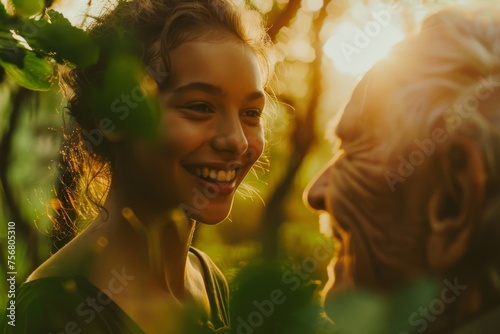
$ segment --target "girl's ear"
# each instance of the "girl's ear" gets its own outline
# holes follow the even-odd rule
[[[442,150],[434,154],[438,154],[436,166],[438,176],[436,185],[428,202],[429,233],[427,243],[427,260],[430,266],[438,271],[445,271],[457,264],[467,251],[470,237],[481,216],[485,193],[485,183],[486,177],[483,157],[478,147],[470,141],[448,139],[453,141]]]

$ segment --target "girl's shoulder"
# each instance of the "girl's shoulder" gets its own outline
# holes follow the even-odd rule
[[[31,273],[27,280],[27,283],[47,278],[52,278],[52,280],[42,280],[34,285],[54,283],[63,278],[84,276],[85,271],[87,270],[92,259],[95,259],[95,252],[92,252],[92,246],[95,242],[90,241],[79,235],[47,259],[37,268]]]
[[[142,333],[139,329],[104,292],[98,289],[82,276],[69,277],[57,276],[53,276],[35,279],[24,283],[18,289],[16,299],[16,322],[15,333],[106,333]],[[115,331],[109,331],[110,327]]]
[[[212,329],[221,330],[224,328],[229,328],[230,321],[229,306],[229,288],[226,280],[222,272],[207,254],[195,248],[191,247],[189,251],[198,258],[204,273],[204,278],[212,312],[212,316],[209,325]]]

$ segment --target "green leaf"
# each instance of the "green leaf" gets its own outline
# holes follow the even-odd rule
[[[21,34],[28,42],[32,47],[37,48],[53,56],[55,60],[61,63],[65,60],[81,67],[86,67],[96,63],[99,57],[99,49],[96,43],[83,30],[73,26],[61,13],[50,9],[47,14],[51,22],[40,20],[30,20],[29,22],[36,32],[30,36],[25,36]]]
[[[13,64],[22,69],[24,65],[23,61],[27,51],[23,48],[18,46],[18,41],[15,40],[10,32],[0,31],[0,60]]]
[[[384,334],[388,333],[386,330],[388,323],[389,309],[386,300],[374,294],[367,292],[366,291],[349,291],[341,292],[331,301],[326,305],[329,310],[328,314],[332,314],[333,320],[338,329],[338,333],[343,334]]]
[[[8,21],[9,17],[9,16],[3,4],[3,3],[0,2],[0,23],[4,23],[4,22]]]
[[[17,49],[0,49],[0,60],[1,60],[7,63],[10,63],[22,69],[24,65],[24,61],[23,61],[26,54],[26,50],[19,48],[15,48]]]
[[[15,30],[21,27],[24,20],[27,20],[22,17],[16,15],[12,16],[8,13],[6,9],[2,3],[0,3],[0,33],[7,33],[11,31],[11,30]]]
[[[102,87],[93,87],[92,101],[98,123],[102,121],[108,124],[113,124],[108,126],[100,126],[111,128],[117,131],[125,131],[145,138],[152,139],[156,139],[159,113],[159,107],[156,95],[156,83],[145,85],[146,73],[142,64],[136,57],[126,54],[116,54],[110,57],[109,66],[106,71]]]
[[[390,300],[391,318],[389,332],[400,333],[411,332],[415,332],[415,328],[413,328],[411,320],[412,314],[418,312],[421,307],[427,307],[439,294],[438,284],[433,280],[429,278],[423,278],[406,286],[400,291],[394,292]]]
[[[49,90],[53,82],[54,74],[52,65],[44,58],[39,58],[32,52],[28,52],[24,58],[24,67],[22,69],[11,63],[0,60],[0,65],[4,67],[7,74],[20,85],[31,90],[40,91],[45,91]]]
[[[11,3],[14,8],[15,13],[26,17],[32,16],[40,13],[44,8],[44,4],[43,0],[10,0]]]

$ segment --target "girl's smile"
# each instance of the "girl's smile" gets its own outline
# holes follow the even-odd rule
[[[162,111],[158,127],[160,140],[153,142],[132,137],[120,156],[126,162],[119,164],[127,167],[120,173],[129,180],[141,181],[128,190],[129,195],[135,198],[134,203],[141,202],[156,206],[156,211],[183,208],[189,212],[189,217],[204,223],[215,224],[225,219],[230,211],[237,188],[262,153],[264,146],[262,115],[265,104],[262,81],[258,63],[253,52],[239,42],[229,39],[218,42],[186,42],[170,52],[171,70],[168,83],[159,94]]]

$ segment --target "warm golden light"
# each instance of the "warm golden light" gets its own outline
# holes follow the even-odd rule
[[[341,71],[355,75],[365,73],[370,68],[379,60],[386,56],[392,46],[402,40],[405,36],[401,27],[399,13],[392,11],[388,8],[370,9],[356,7],[356,12],[357,16],[361,10],[364,15],[365,19],[357,22],[351,19],[344,19],[334,27],[333,35],[327,41],[324,46],[324,51],[327,56],[332,59],[336,68]]]
[[[62,13],[73,25],[78,26],[84,27],[88,26],[91,22],[91,20],[86,20],[86,16],[99,16],[106,8],[113,7],[117,2],[117,0],[104,0],[82,1],[59,0],[55,2],[51,8]],[[11,8],[8,5],[8,0],[0,0],[0,2],[7,8]]]
[[[333,237],[333,232],[332,221],[330,215],[327,213],[321,213],[319,216],[319,228],[321,233],[327,237]]]
[[[63,0],[55,3],[52,8],[57,11],[61,12],[73,25],[80,26],[84,28],[90,24],[92,20],[86,19],[86,15],[93,16],[98,16],[107,8],[114,6],[117,0],[95,0],[91,1],[91,5],[89,6],[87,1],[73,1]]]
[[[316,11],[320,10],[323,5],[323,0],[305,0],[307,1],[303,2],[306,8],[311,11]]]

